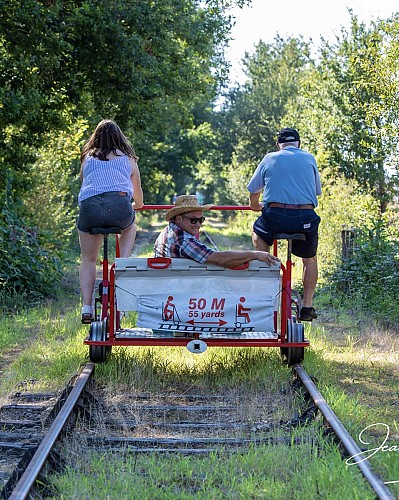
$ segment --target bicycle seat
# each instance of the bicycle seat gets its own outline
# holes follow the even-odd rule
[[[275,234],[274,235],[274,239],[279,240],[283,239],[290,240],[300,240],[304,241],[306,239],[305,234],[299,233],[287,234],[289,233],[277,233]]]
[[[104,234],[102,235],[109,234],[121,234],[122,230],[122,228],[118,227],[106,227],[108,228],[100,227],[93,227],[89,229],[89,233],[93,235],[98,234]]]

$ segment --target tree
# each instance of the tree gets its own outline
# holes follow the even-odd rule
[[[142,159],[140,165],[147,202],[157,195],[167,196],[174,178],[179,178],[180,171],[193,167],[196,140],[191,139],[189,131],[197,126],[193,113],[195,108],[212,101],[227,75],[227,68],[222,51],[233,20],[224,11],[233,4],[242,5],[244,0],[72,0],[0,0],[0,167],[10,181],[6,187],[5,175],[0,176],[0,209],[4,208],[6,215],[0,221],[0,231],[7,236],[7,220],[14,220],[22,228],[40,224],[37,242],[55,251],[60,249],[69,233],[66,223],[72,224],[76,208],[79,139],[83,141],[101,118],[114,118],[133,142]],[[15,255],[23,254],[24,238],[19,236],[15,241]],[[42,238],[43,229],[52,233],[52,239]],[[39,270],[36,277],[40,283],[41,275]],[[67,152],[65,147],[70,147],[74,154]],[[24,280],[21,288],[30,280]]]
[[[221,112],[218,130],[220,142],[220,149],[229,153],[224,158],[227,199],[247,202],[247,194],[245,187],[256,166],[266,152],[275,149],[275,143],[278,130],[284,126],[295,126],[294,122],[289,123],[284,119],[290,102],[295,102],[299,94],[298,82],[302,73],[312,64],[308,44],[301,39],[291,38],[284,40],[277,35],[274,44],[266,44],[262,41],[257,45],[253,55],[246,54],[245,63],[248,80],[243,86],[233,89],[228,95]]]
[[[386,21],[377,21],[368,28],[353,16],[350,34],[344,34],[343,40],[338,45],[332,46],[326,44],[323,52],[322,71],[331,74],[329,87],[333,101],[340,119],[336,128],[328,133],[325,139],[330,146],[330,158],[333,168],[341,172],[348,178],[355,178],[365,191],[369,191],[379,201],[381,213],[385,211],[388,203],[392,199],[396,189],[396,173],[394,169],[398,162],[398,150],[399,138],[397,132],[399,125],[399,44],[398,40],[399,24],[399,16]]]
[[[37,148],[41,147],[48,133],[67,130],[70,122],[81,117],[93,127],[101,117],[115,118],[149,160],[142,163],[144,184],[150,192],[154,185],[145,178],[153,173],[153,161],[158,159],[159,148],[152,147],[168,136],[170,129],[188,129],[193,125],[192,110],[196,103],[212,100],[227,74],[227,67],[223,57],[222,48],[228,36],[232,20],[223,13],[230,4],[242,4],[243,0],[232,1],[220,0],[157,0],[56,0],[1,0],[0,5],[0,97],[2,104],[0,111],[0,163],[14,172],[13,192],[19,198],[32,182],[28,171],[34,162]],[[4,185],[0,179],[0,191]]]

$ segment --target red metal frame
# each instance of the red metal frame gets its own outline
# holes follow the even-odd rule
[[[110,287],[111,295],[110,293],[109,316],[109,337],[110,341],[114,341],[115,337],[115,330],[119,329],[121,325],[116,325],[117,321],[115,319],[116,316],[120,322],[120,315],[116,312],[115,295],[115,264],[112,264],[110,271]]]
[[[101,320],[105,319],[108,315],[109,293],[109,278],[108,273],[109,275],[108,269],[109,267],[108,258],[104,258],[102,262],[103,271],[102,274],[102,285],[101,308]]]
[[[100,341],[92,341],[87,339],[83,342],[88,345],[109,346],[186,346],[191,340],[195,340],[195,338],[190,338],[177,337],[173,338],[161,338],[119,339],[115,338],[114,340]],[[206,338],[204,340],[209,347],[285,347],[307,347],[311,344],[307,341],[301,342],[283,342],[278,339],[274,340],[262,339],[257,340],[253,339],[244,341],[239,339],[214,339]]]
[[[117,310],[117,306],[115,298],[115,262],[109,267],[108,257],[102,260],[102,307],[101,320],[108,318],[108,341],[92,341],[87,338],[84,343],[88,345],[117,346],[185,346],[193,339],[201,339],[200,332],[188,337],[158,337],[125,338],[121,339],[115,336],[120,328],[120,314]],[[310,345],[309,341],[299,342],[287,342],[286,336],[287,332],[287,322],[291,317],[291,300],[292,290],[291,286],[292,274],[292,261],[287,259],[286,264],[281,264],[282,280],[280,311],[280,337],[271,339],[265,338],[240,339],[232,338],[204,338],[208,347],[285,347],[306,347]],[[160,258],[148,258],[148,266],[160,269],[168,267],[170,259]],[[250,206],[219,206],[215,205],[208,210],[251,210]],[[140,210],[166,210],[171,208],[175,205],[146,205]],[[274,321],[276,333],[278,333],[278,311],[275,311],[275,317]],[[116,235],[116,256],[119,257],[119,246],[118,235]],[[277,240],[274,244],[273,252],[277,257]],[[248,265],[236,269],[245,269]]]

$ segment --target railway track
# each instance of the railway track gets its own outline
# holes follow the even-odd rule
[[[4,456],[16,450],[23,450],[24,456],[19,458],[13,471],[3,469],[11,466],[2,459],[0,475],[3,480],[2,498],[21,500],[27,498],[36,487],[43,470],[51,471],[54,460],[62,463],[62,453],[77,442],[81,451],[97,450],[102,452],[157,453],[203,455],[213,452],[224,453],[233,453],[251,446],[282,443],[293,445],[292,429],[313,420],[317,412],[321,414],[327,427],[336,437],[344,451],[343,458],[363,453],[323,397],[310,377],[301,365],[294,365],[292,369],[296,378],[295,385],[300,384],[310,397],[310,405],[302,414],[290,420],[267,424],[263,420],[248,422],[238,410],[251,403],[257,405],[253,395],[238,395],[234,401],[228,396],[204,394],[124,394],[120,401],[109,404],[92,382],[94,367],[93,363],[87,363],[73,384],[63,391],[61,397],[44,409],[43,398],[38,406],[37,403],[43,395],[24,395],[21,410],[24,428],[18,427],[14,407],[13,420],[8,421],[8,442],[3,438],[1,445]],[[364,459],[357,464],[364,477],[379,499],[388,500],[395,498],[381,478],[373,472],[368,460]],[[9,408],[0,408],[0,416]],[[33,406],[25,403],[37,399]],[[297,438],[293,444],[300,444],[301,440]],[[3,416],[2,427],[6,425]],[[279,430],[277,438],[274,431]],[[52,425],[47,425],[49,418]],[[3,481],[8,474],[8,481]],[[43,410],[46,416],[43,420]]]
[[[71,384],[58,396],[53,395],[43,398],[43,395],[24,394],[22,400],[39,400],[43,403],[43,399],[52,403],[48,404],[32,404],[17,403],[13,405],[11,418],[7,417],[7,412],[10,408],[10,405],[3,406],[0,410],[0,427],[9,430],[7,434],[3,433],[2,452],[2,458],[0,476],[3,480],[3,487],[0,493],[2,498],[21,499],[27,498],[42,470],[51,457],[55,444],[61,433],[65,431],[73,416],[78,402],[92,375],[94,368],[94,364],[90,363],[85,365],[77,379]],[[14,461],[11,452],[16,449],[21,450],[20,456]],[[14,468],[10,471],[10,464],[14,464]],[[8,461],[6,455],[11,455]]]
[[[361,450],[342,424],[331,408],[327,403],[306,371],[301,365],[297,364],[292,367],[298,379],[309,395],[318,411],[322,414],[326,422],[331,428],[344,448],[349,457],[358,456],[363,458],[356,463],[363,475],[377,495],[378,498],[385,499],[395,498],[385,484],[372,470],[368,461],[364,459]],[[216,251],[219,250],[216,244],[207,232],[203,230],[203,234],[206,240]]]

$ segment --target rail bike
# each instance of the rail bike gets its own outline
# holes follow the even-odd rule
[[[277,347],[288,366],[303,362],[304,348],[310,345],[304,334],[304,325],[299,321],[300,299],[292,289],[292,268],[291,249],[293,240],[306,238],[303,234],[275,233],[274,255],[277,255],[277,240],[287,240],[287,255],[285,263],[271,265],[255,260],[241,267],[227,268],[211,264],[200,264],[190,259],[178,258],[135,257],[119,258],[118,237],[122,230],[118,227],[102,228],[97,227],[90,230],[91,234],[103,234],[102,277],[95,300],[95,312],[85,344],[89,346],[89,357],[92,362],[101,363],[106,361],[113,348],[123,346],[183,346],[196,355],[202,353],[209,347]],[[108,237],[115,234],[116,242],[116,259],[110,264],[108,257]],[[246,206],[213,206],[208,210],[251,210]],[[141,210],[169,210],[173,205],[146,205]],[[120,319],[125,315],[136,324],[125,326],[126,318]]]

